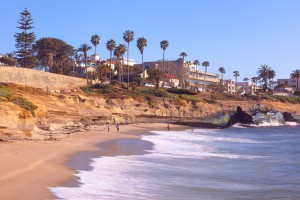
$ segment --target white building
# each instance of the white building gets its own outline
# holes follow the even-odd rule
[[[127,65],[131,66],[135,66],[133,65],[138,64],[134,62],[134,59],[128,59],[128,63],[127,61],[127,57],[126,59],[125,57],[121,59],[121,62],[125,65],[129,64]],[[112,58],[112,61],[117,62],[118,62],[117,58]]]
[[[4,57],[6,55],[0,54],[0,58]],[[0,61],[0,66],[3,66],[4,64],[5,63],[1,63]]]
[[[255,85],[254,85],[250,82],[237,82],[236,85],[238,89],[238,91],[242,91],[242,93],[250,94],[254,94],[256,92],[256,88]]]
[[[224,92],[227,93],[232,94],[236,93],[235,82],[234,80],[228,79],[229,80],[224,80]]]

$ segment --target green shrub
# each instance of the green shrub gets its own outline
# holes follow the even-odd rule
[[[158,90],[154,88],[148,87],[141,87],[140,89],[139,87],[138,93],[148,95],[159,97],[165,97],[169,98],[173,97],[173,96],[169,94],[163,89],[158,89]]]
[[[0,97],[2,97],[8,100],[13,96],[13,91],[8,87],[1,85],[0,88]]]
[[[155,107],[155,103],[154,99],[148,96],[146,96],[146,100],[149,106],[149,107],[154,108]]]
[[[11,100],[11,102],[27,110],[32,111],[36,110],[38,107],[31,102],[26,99],[22,97],[13,97]]]
[[[196,92],[195,92],[185,89],[171,88],[166,90],[168,91],[166,92],[174,94],[180,94],[178,95],[183,94],[192,95],[196,95]]]
[[[196,101],[201,100],[196,96],[191,95],[183,94],[179,96],[181,99],[188,101]]]

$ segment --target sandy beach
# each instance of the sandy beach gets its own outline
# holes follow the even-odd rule
[[[1,162],[0,167],[0,181],[1,185],[0,190],[0,199],[18,200],[55,199],[55,197],[49,192],[48,187],[52,187],[65,184],[70,182],[70,180],[75,179],[74,175],[74,170],[67,164],[71,156],[82,151],[99,152],[101,148],[101,143],[117,139],[139,138],[140,134],[145,134],[150,130],[166,130],[166,124],[140,124],[136,125],[125,125],[120,127],[120,131],[117,133],[115,126],[111,126],[109,133],[106,126],[92,127],[87,132],[75,133],[70,134],[68,137],[58,141],[15,141],[8,143],[0,143],[0,158]],[[172,128],[180,128],[180,126],[172,125]]]

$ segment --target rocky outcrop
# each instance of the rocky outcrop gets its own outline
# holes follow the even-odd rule
[[[285,112],[282,113],[284,121],[289,122],[297,122],[297,120],[293,117],[291,113]]]
[[[236,112],[236,113],[231,116],[230,117],[230,118],[226,126],[224,127],[229,127],[237,123],[248,124],[254,123],[253,122],[253,120],[251,115],[246,112],[244,112],[240,106],[238,106]]]

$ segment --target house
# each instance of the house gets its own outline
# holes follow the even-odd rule
[[[179,87],[183,88],[196,89],[203,86],[203,85],[207,85],[220,82],[219,81],[219,77],[217,74],[209,73],[205,73],[201,71],[199,71],[197,66],[190,62],[184,62],[184,64],[181,60],[171,61],[163,61],[159,60],[159,61],[144,62],[145,70],[146,70],[150,68],[158,68],[164,72],[175,77],[179,80]],[[142,69],[143,65],[144,64],[135,64],[135,67]]]
[[[234,80],[228,79],[229,80],[224,80],[224,92],[227,93],[232,94],[236,93],[235,82]]]
[[[81,66],[77,67],[73,68],[74,69],[70,72],[69,73],[69,74],[67,75],[76,77],[81,78],[86,78],[86,69],[88,73],[94,73],[96,70],[96,68],[92,66],[87,66],[87,68],[83,67],[79,67]]]
[[[297,88],[297,80],[295,79],[288,78],[286,79],[277,79],[277,82],[278,86],[282,85],[286,85],[286,86],[291,88],[295,91]],[[300,82],[299,80],[298,87],[299,89],[300,87]]]
[[[164,87],[169,87],[173,88],[171,87],[176,87],[176,89],[179,85],[179,78],[176,77],[170,74],[165,74],[165,77],[162,84]]]
[[[243,93],[250,94],[254,94],[256,91],[256,86],[254,85],[250,82],[237,82],[236,85],[238,89],[237,91],[241,91],[242,95]]]

